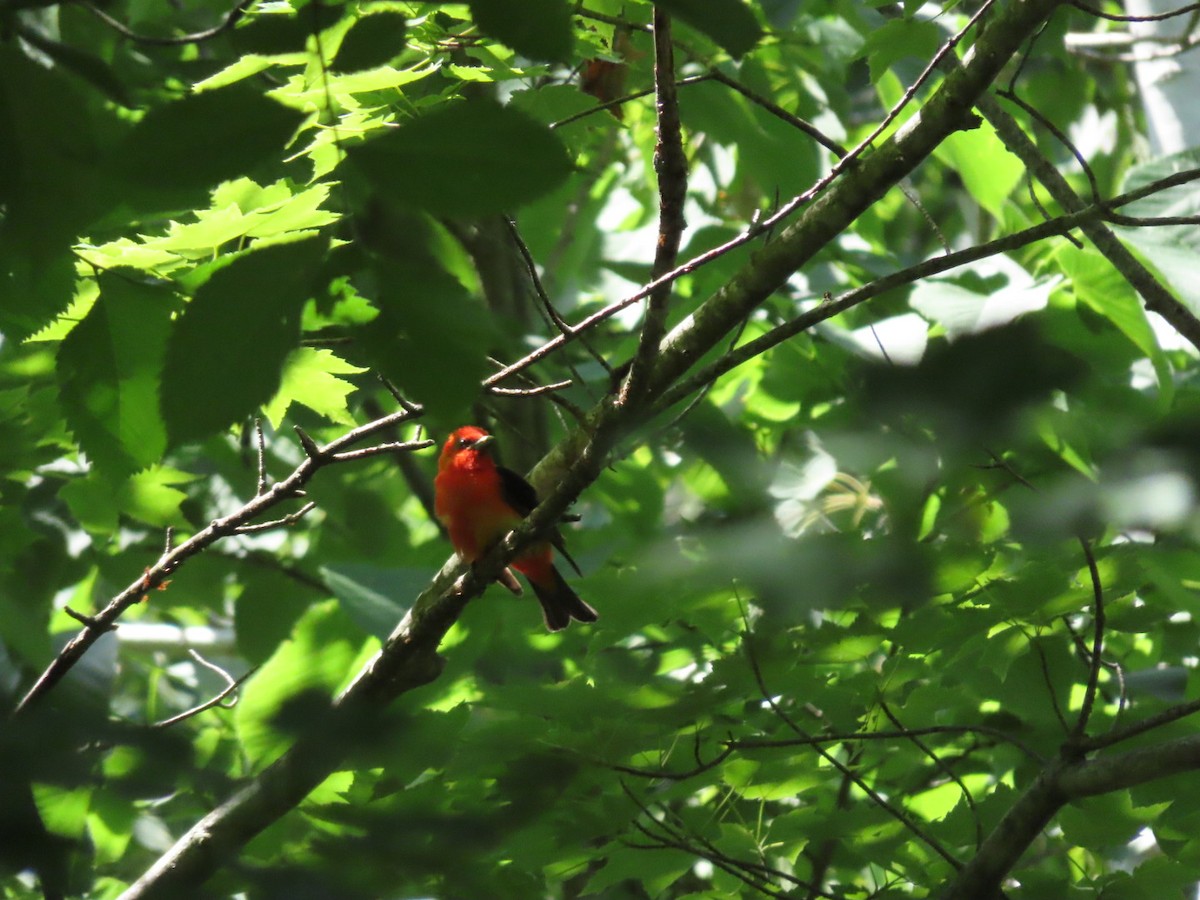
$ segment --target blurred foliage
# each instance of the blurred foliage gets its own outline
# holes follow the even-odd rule
[[[533,602],[493,590],[469,607],[444,644],[445,672],[369,726],[338,734],[348,760],[294,812],[260,835],[209,886],[216,897],[706,898],[806,895],[809,881],[840,898],[930,897],[953,871],[933,845],[964,861],[1063,740],[1083,701],[1095,590],[1080,541],[1093,547],[1109,620],[1092,733],[1197,697],[1200,370],[1195,355],[1147,317],[1134,290],[1094,248],[1055,238],[880,296],[770,350],[718,379],[681,419],[675,408],[632,435],[579,504],[568,538],[586,573],[577,589],[602,612],[597,626],[543,634]],[[395,405],[373,375],[384,374],[428,410],[421,424],[436,438],[466,420],[494,426],[517,458],[536,459],[571,422],[563,406],[482,392],[480,379],[552,335],[503,216],[512,216],[551,304],[571,322],[633,291],[649,276],[656,234],[653,96],[585,116],[597,103],[653,87],[648,0],[261,2],[232,17],[228,2],[0,3],[0,690],[12,706],[79,626],[63,609],[96,610],[158,559],[166,526],[178,542],[256,494],[255,417],[264,420],[266,476],[282,479],[303,459],[294,425],[325,441]],[[34,714],[0,732],[0,889],[7,898],[37,897],[36,879],[84,897],[115,898],[183,832],[302,733],[329,728],[324,712],[448,555],[419,498],[434,466],[428,451],[406,468],[383,456],[324,469],[307,489],[316,511],[289,527],[230,538],[190,561],[106,636]],[[680,76],[717,71],[746,89],[706,79],[679,88],[691,175],[683,259],[716,246],[829,169],[831,155],[759,101],[769,100],[850,147],[870,132],[968,10],[825,0],[663,0],[674,19]],[[917,205],[895,190],[880,200],[746,322],[738,342],[749,341],[820,301],[899,268],[1039,222],[1048,200],[987,127],[954,135],[911,179]],[[1011,874],[1010,898],[1174,896],[1200,878],[1195,780],[1182,775],[1070,807]],[[1066,52],[1063,33],[1114,27],[1064,8],[1031,48],[1015,89],[1063,131],[1080,137],[1102,193],[1142,184],[1196,161],[1147,159],[1128,73]],[[590,407],[634,350],[637,317],[614,318],[530,371],[540,384],[572,377],[565,400]],[[1194,228],[1121,231],[1185,300],[1196,300]],[[679,323],[752,257],[743,247],[678,280],[669,319]],[[259,665],[233,710],[218,706],[164,730],[151,726],[213,697],[225,682],[184,651],[204,631],[203,656],[236,677]],[[1025,129],[1085,195],[1087,182],[1072,154],[1019,110]],[[1134,215],[1194,213],[1200,194],[1189,184],[1142,202]],[[851,734],[937,728],[922,737],[854,740]],[[921,839],[867,792],[904,811]],[[1190,732],[1176,721],[1153,739]]]

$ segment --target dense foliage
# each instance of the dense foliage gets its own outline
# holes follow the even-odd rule
[[[0,735],[0,883],[4,896],[516,898],[951,897],[1183,897],[1200,879],[1197,701],[1200,510],[1196,152],[1153,158],[1127,65],[1070,39],[1122,31],[1120,19],[1049,0],[953,4],[762,0],[471,0],[465,3],[313,0],[67,3],[9,0],[0,6],[0,688],[10,714]],[[532,599],[485,587],[529,529],[463,573],[430,512],[435,443],[465,421],[487,425],[548,499],[534,525],[577,514],[565,533],[586,575],[572,581],[601,621],[547,635]]]

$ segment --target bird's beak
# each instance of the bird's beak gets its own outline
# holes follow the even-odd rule
[[[494,436],[489,434],[480,437],[473,442],[472,448],[476,450],[482,450],[487,448],[494,444]]]

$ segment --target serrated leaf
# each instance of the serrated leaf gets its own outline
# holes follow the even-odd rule
[[[353,384],[335,376],[342,374],[357,374],[367,370],[345,362],[330,350],[302,347],[292,351],[285,362],[279,391],[263,409],[273,428],[278,429],[290,405],[295,402],[305,406],[336,423],[353,424],[353,418],[347,409],[346,397],[356,389]]]
[[[570,6],[563,0],[470,0],[471,14],[480,30],[525,56],[535,60],[564,61],[569,57],[573,44]]]
[[[348,151],[350,159],[367,182],[366,188],[403,205],[420,207],[436,214],[480,216],[511,210],[550,191],[566,179],[573,165],[562,143],[544,126],[516,109],[485,100],[449,104],[413,120],[390,133]]]
[[[479,392],[479,382],[487,370],[486,355],[493,328],[486,309],[469,297],[460,283],[430,261],[381,266],[377,269],[378,285],[376,302],[381,314],[363,328],[360,339],[372,356],[372,364],[436,415],[459,416]]]
[[[751,9],[741,0],[658,0],[658,4],[708,36],[734,57],[739,57],[750,51],[762,36],[762,31]]]
[[[404,50],[407,25],[406,17],[402,13],[386,10],[363,16],[356,20],[344,37],[330,67],[334,72],[347,72],[365,70],[388,63]]]
[[[283,362],[298,340],[302,307],[311,294],[310,279],[323,258],[324,241],[311,239],[270,246],[241,256],[213,273],[199,288],[170,335],[163,372],[161,398],[163,416],[172,445],[200,439],[221,430],[269,399],[279,386]]]
[[[66,421],[88,457],[107,475],[125,475],[156,462],[166,449],[166,432],[158,408],[159,381],[171,316],[178,303],[169,291],[140,282],[140,273],[111,271],[100,276],[100,296],[85,317],[62,342],[58,355],[59,398]]]
[[[95,161],[103,152],[96,133],[114,128],[62,72],[36,63],[20,50],[16,42],[0,42],[0,146],[4,155],[0,170],[0,327],[7,336],[19,339],[32,334],[66,307],[73,295],[74,271],[70,244],[81,229],[101,211],[109,195],[97,178]]]
[[[220,182],[250,173],[260,164],[280,158],[284,147],[306,116],[301,112],[284,106],[253,89],[241,85],[192,94],[172,103],[151,109],[117,148],[109,165],[115,177],[126,184],[136,206],[181,202]]]

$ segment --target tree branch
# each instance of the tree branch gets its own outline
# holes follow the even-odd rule
[[[669,15],[656,5],[654,11],[655,78],[657,125],[657,142],[654,155],[654,166],[658,182],[659,206],[659,224],[655,257],[651,272],[652,279],[657,279],[675,267],[685,223],[684,213],[688,176],[687,160],[683,147]],[[658,286],[649,296],[637,347],[628,376],[621,390],[621,402],[639,404],[643,401],[645,390],[665,328],[671,287],[669,283]]]
[[[1079,227],[1098,249],[1142,297],[1147,308],[1157,312],[1194,346],[1200,349],[1200,320],[1166,289],[1104,223],[1098,221],[1082,222]],[[976,104],[1008,149],[1018,157],[1042,183],[1060,206],[1069,212],[1076,212],[1087,206],[1054,165],[1025,134],[1013,117],[992,96],[981,96]]]
[[[301,495],[303,486],[324,466],[340,461],[342,448],[348,447],[380,431],[419,415],[420,407],[413,407],[387,416],[354,429],[322,448],[306,446],[306,457],[289,476],[253,498],[231,514],[215,520],[180,545],[166,549],[157,562],[139,578],[110,600],[103,610],[85,620],[85,627],[66,644],[17,705],[13,715],[19,716],[51,691],[103,633],[112,629],[116,620],[131,606],[140,601],[146,593],[163,585],[169,576],[185,562],[222,538],[239,533],[261,514],[282,502]],[[432,445],[432,440],[407,443],[406,449],[417,449]],[[308,437],[299,431],[302,442]]]
[[[838,166],[855,165],[855,178],[835,181],[777,239],[760,250],[751,261],[664,339],[652,389],[660,393],[791,276],[884,194],[919,165],[950,134],[974,126],[971,108],[1029,35],[1059,7],[1059,0],[1031,0],[994,7],[987,28],[968,52],[963,64],[954,68],[922,107],[921,114],[907,121],[872,154],[860,158],[848,155]]]

